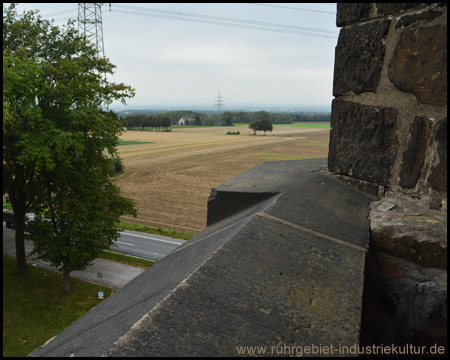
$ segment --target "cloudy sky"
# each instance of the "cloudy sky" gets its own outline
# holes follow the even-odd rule
[[[339,30],[335,25],[336,4],[277,3],[253,4],[138,3],[112,4],[110,9],[107,3],[102,7],[104,47],[106,56],[117,66],[113,81],[126,83],[136,89],[136,97],[127,101],[129,108],[140,108],[163,104],[195,105],[210,104],[212,108],[220,89],[224,104],[319,105],[330,105],[332,98],[332,84],[335,48]],[[69,17],[78,18],[78,3],[50,4],[27,3],[19,5],[18,11],[36,9],[46,18],[55,20],[57,25],[63,25]]]

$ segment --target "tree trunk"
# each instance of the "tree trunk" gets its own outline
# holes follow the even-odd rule
[[[16,258],[16,268],[17,272],[22,273],[26,273],[28,270],[26,262],[25,248],[24,239],[24,230],[23,221],[22,224],[16,222],[15,225],[15,236]]]
[[[70,272],[68,271],[64,271],[63,274],[63,288],[65,292],[67,292],[71,290],[70,279]]]
[[[26,261],[24,238],[25,232],[25,217],[26,213],[25,202],[25,195],[23,189],[16,191],[14,186],[18,186],[16,182],[13,182],[13,188],[9,191],[9,195],[14,214],[15,239],[16,255],[16,259],[17,263],[16,266],[17,272],[21,273],[25,273],[28,271]],[[19,196],[14,196],[17,192]]]

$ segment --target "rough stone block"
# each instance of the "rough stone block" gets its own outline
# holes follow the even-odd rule
[[[333,86],[333,95],[336,97],[350,91],[359,94],[365,92],[376,92],[379,82],[384,59],[385,49],[384,40],[389,28],[390,21],[386,20],[382,20],[341,30],[335,53],[335,62]]]
[[[350,175],[355,178],[388,186],[392,168],[398,151],[398,143],[396,129],[398,110],[394,108],[366,105],[335,99],[332,104],[331,129],[328,161],[329,171],[340,174]]]
[[[403,154],[403,159],[401,168],[399,185],[409,189],[414,188],[420,175],[422,169],[424,165],[425,154],[429,138],[429,122],[427,118],[421,117],[417,117],[410,126],[407,147]]]
[[[369,17],[370,7],[370,3],[337,3],[337,8],[336,25],[339,27],[344,26],[350,23],[355,22],[359,20],[364,19]]]
[[[413,26],[417,24],[419,23],[417,22],[422,22],[431,20],[441,15],[442,15],[443,12],[439,10],[430,10],[425,12],[417,14],[407,15],[400,17],[395,26],[396,29],[403,28],[405,28],[412,25]]]
[[[425,5],[424,3],[376,3],[376,7],[378,15],[393,15],[401,13],[403,11]]]
[[[434,140],[436,147],[435,157],[432,164],[432,169],[428,181],[429,185],[436,190],[440,191],[447,194],[447,118],[440,121]]]
[[[421,103],[440,106],[447,105],[447,30],[445,25],[438,25],[436,26],[405,29],[401,35],[395,51],[394,56],[389,65],[389,77],[393,84],[400,90],[413,93]]]
[[[387,202],[383,199],[372,204],[369,218],[371,226],[371,247],[386,254],[409,260],[426,267],[438,267],[446,269],[447,265],[447,220],[434,211],[420,212],[409,208],[405,208],[400,202],[390,199],[389,203],[396,206],[392,208],[383,208],[383,202]]]

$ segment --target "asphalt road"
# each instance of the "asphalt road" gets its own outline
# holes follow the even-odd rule
[[[119,239],[115,242],[118,247],[111,247],[110,251],[113,251],[144,258],[154,260],[158,260],[168,255],[172,251],[184,243],[185,240],[176,239],[168,237],[150,234],[127,230],[120,233],[121,235]]]
[[[126,230],[120,233],[120,237],[114,244],[118,246],[112,246],[109,250],[116,252],[143,258],[153,260],[158,260],[168,255],[172,251],[184,243],[185,240],[176,239],[168,237],[134,231]],[[15,231],[12,229],[8,229],[3,221],[3,229]],[[30,213],[30,219],[35,218]]]
[[[111,250],[131,255],[153,260],[158,260],[167,255],[177,247],[183,244],[184,240],[174,239],[166,237],[133,231],[123,231],[119,239],[116,243],[119,247],[111,247]],[[141,268],[119,263],[115,261],[100,259],[95,260],[91,266],[82,271],[75,271],[71,272],[71,276],[83,280],[117,289],[122,287],[145,270]],[[13,228],[8,229],[3,221],[3,254],[15,257],[15,232]],[[30,241],[25,241],[25,248],[27,260],[35,266],[55,270],[50,264],[29,255],[33,248],[33,243]],[[103,274],[100,280],[98,276],[99,273]]]

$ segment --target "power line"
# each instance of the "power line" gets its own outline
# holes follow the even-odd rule
[[[179,16],[184,16],[222,21],[231,22],[241,23],[253,25],[260,25],[265,26],[287,28],[295,30],[301,30],[322,32],[331,33],[338,33],[338,31],[327,30],[323,29],[305,27],[274,23],[257,21],[239,19],[198,14],[174,11],[154,9],[148,8],[119,5],[120,4],[115,4],[116,7],[122,8],[127,10],[131,10],[160,13]]]
[[[69,9],[71,10],[66,10],[57,12],[44,15],[41,15],[42,18],[46,18],[48,17],[60,15],[72,12],[76,12],[78,10],[76,9]]]
[[[298,35],[336,39],[338,31],[315,28],[311,28],[291,25],[257,21],[231,18],[213,16],[191,13],[147,8],[124,5],[114,4],[115,8],[109,10],[113,12],[131,15],[147,16],[172,20],[185,21],[232,27],[291,34]],[[323,12],[318,10],[312,10],[266,4],[248,3],[254,5],[269,6],[306,11]],[[77,9],[71,9],[48,14],[41,16],[45,18],[77,11]],[[326,12],[325,13],[335,14],[336,13]],[[65,19],[54,20],[60,21]]]
[[[337,39],[338,31],[282,24],[259,21],[239,19],[198,14],[176,11],[154,9],[148,8],[125,5],[114,4],[115,9],[110,9],[110,11],[129,15],[147,16],[164,19],[202,23],[206,24],[226,26],[231,27],[283,33],[288,34]],[[305,11],[324,12],[319,10],[312,10],[276,5],[248,3],[252,5],[268,6]],[[77,11],[77,9],[70,9],[41,16],[45,18],[57,15],[61,15],[72,12]],[[61,21],[69,18],[61,19],[54,21]],[[324,11],[326,13],[335,14],[330,12]]]
[[[258,30],[276,32],[293,34],[297,35],[301,35],[319,37],[335,39],[339,39],[337,36],[321,34],[308,33],[295,31],[291,31],[285,30],[259,27],[242,25],[225,23],[206,21],[194,19],[180,18],[160,15],[150,14],[134,13],[121,10],[114,10],[113,8],[112,12],[116,12],[121,13],[134,15],[147,16],[161,18],[176,20],[195,22],[226,26],[240,28],[244,28]]]
[[[176,20],[186,21],[233,27],[243,28],[275,32],[288,33],[292,34],[336,39],[339,37],[332,35],[320,34],[314,32],[322,32],[332,34],[338,34],[338,32],[329,30],[313,28],[298,27],[289,25],[259,22],[239,19],[222,18],[202,15],[177,12],[171,12],[179,16],[160,15],[142,12],[138,7],[137,12],[126,10],[117,10],[113,8],[112,12],[128,14],[133,15],[146,16]],[[193,16],[214,19],[220,19],[221,22],[217,21],[210,21],[197,19],[187,18],[184,16]],[[145,11],[149,11],[166,12],[159,10],[145,9]],[[236,22],[241,22],[239,23],[231,23],[231,21]],[[279,29],[275,27],[286,27]],[[301,30],[303,31],[297,31],[296,29]]]
[[[323,13],[336,15],[336,12],[323,11],[321,10],[303,9],[294,7],[290,7],[277,5],[264,4],[258,3],[245,3],[251,5],[264,6],[271,7],[282,8],[291,10],[306,11],[319,13]]]

